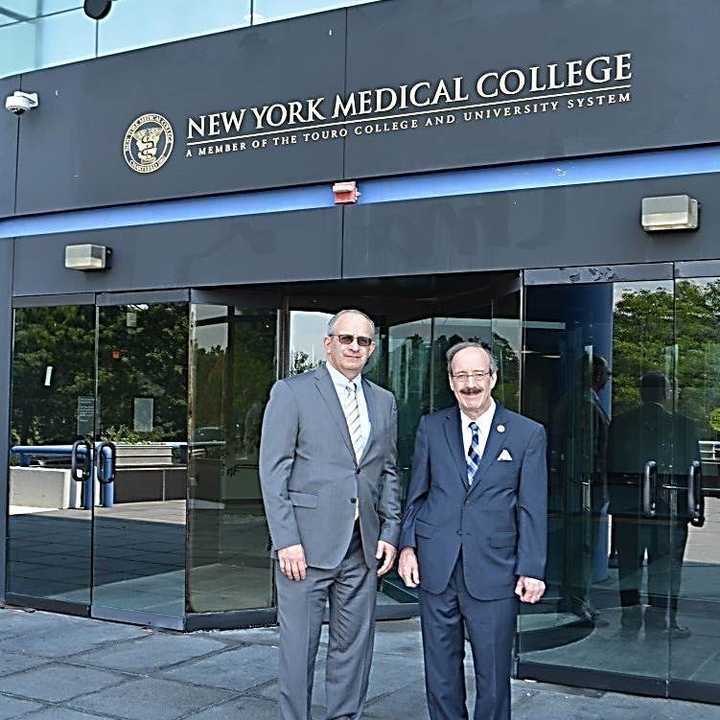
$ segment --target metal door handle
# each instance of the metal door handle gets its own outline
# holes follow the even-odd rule
[[[92,451],[90,444],[85,440],[80,440],[73,443],[71,454],[71,478],[77,482],[83,482],[89,475],[91,471]],[[82,467],[79,463],[79,449],[82,447],[85,451],[85,457]]]
[[[702,484],[701,464],[698,460],[694,460],[689,466],[688,475],[688,509],[691,524],[696,527],[701,527],[705,524],[704,503],[704,494]]]
[[[647,517],[654,517],[656,514],[657,464],[654,460],[650,460],[645,463],[644,470],[642,492],[642,502],[643,514]]]
[[[97,464],[97,475],[98,481],[102,484],[109,484],[115,481],[116,467],[117,449],[115,443],[108,441],[103,441],[98,446],[96,450],[98,459]]]

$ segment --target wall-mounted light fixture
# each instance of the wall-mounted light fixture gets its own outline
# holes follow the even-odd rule
[[[643,229],[647,232],[677,230],[693,230],[698,228],[698,201],[687,195],[674,195],[670,196],[647,197],[642,199],[641,221]]]
[[[111,268],[112,249],[104,246],[88,244],[80,245],[69,245],[65,247],[65,269],[85,271],[97,271]]]

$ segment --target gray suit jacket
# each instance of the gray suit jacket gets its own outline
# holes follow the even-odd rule
[[[363,378],[363,388],[371,424],[371,432],[360,461],[356,461],[344,414],[328,371],[324,367],[274,383],[264,415],[260,453],[260,478],[263,498],[275,555],[278,549],[302,543],[308,566],[324,569],[335,568],[342,560],[350,542],[354,521],[356,503],[359,503],[360,527],[366,563],[372,568],[377,564],[375,554],[378,538],[397,546],[401,513],[396,462],[397,412],[394,395]]]

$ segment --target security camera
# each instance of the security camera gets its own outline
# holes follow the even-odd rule
[[[20,91],[15,91],[12,95],[8,96],[5,101],[5,109],[18,116],[23,114],[27,111],[37,107],[39,103],[37,93],[27,93]]]

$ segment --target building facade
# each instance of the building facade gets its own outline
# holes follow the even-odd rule
[[[406,488],[415,429],[422,414],[451,404],[443,353],[458,340],[491,342],[500,366],[495,398],[547,426],[550,487],[548,594],[519,618],[515,670],[519,677],[720,703],[720,622],[720,267],[719,232],[720,108],[713,53],[720,8],[713,0],[694,0],[691,12],[670,0],[480,3],[464,0],[387,0],[322,7],[298,2],[205,3],[203,19],[162,2],[168,22],[150,23],[131,0],[116,0],[107,18],[92,23],[76,2],[41,3],[37,12],[0,0],[0,97],[37,94],[38,107],[0,118],[0,417],[1,592],[5,603],[178,629],[273,624],[274,588],[257,473],[260,422],[271,383],[320,364],[325,323],[339,307],[360,307],[377,320],[379,346],[367,373],[397,395],[401,475]],[[417,612],[416,597],[394,575],[381,583],[379,618],[409,617]]]

